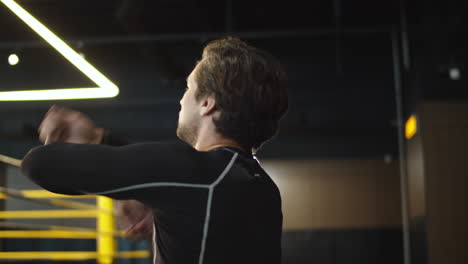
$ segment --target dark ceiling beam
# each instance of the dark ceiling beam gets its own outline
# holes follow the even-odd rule
[[[115,11],[115,16],[119,23],[129,35],[143,35],[147,34],[147,27],[145,19],[145,10],[147,7],[144,0],[121,0]],[[179,69],[175,61],[167,50],[159,45],[146,42],[142,42],[137,49],[142,55],[151,58],[158,58],[158,60],[153,60],[154,64],[158,69],[159,75],[162,77],[166,77],[169,79],[175,79],[179,75],[183,76],[183,70]],[[155,16],[157,16],[156,12]]]
[[[109,108],[113,110],[130,109],[137,109],[141,108],[145,109],[150,108],[166,108],[171,107],[175,108],[179,107],[177,98],[169,98],[165,97],[163,98],[120,98],[100,99],[84,100],[76,99],[78,100],[54,101],[28,101],[27,103],[15,101],[11,102],[1,102],[0,107],[0,113],[20,113],[22,112],[27,113],[34,111],[46,110],[53,104],[57,104],[64,107],[82,109],[107,109]]]
[[[190,25],[201,28],[211,28],[207,24],[203,22],[203,14],[201,14],[200,9],[196,2],[187,3],[183,1],[156,1],[134,0],[121,0],[115,11],[115,16],[119,23],[129,35],[144,36],[151,33],[155,29],[164,31],[167,24],[163,21],[170,17],[182,16],[187,20],[191,21]],[[158,69],[159,74],[161,78],[168,80],[184,79],[188,73],[186,68],[175,57],[176,53],[171,46],[161,45],[157,42],[152,42],[142,41],[137,48],[140,53],[150,59]],[[176,28],[181,25],[171,21]]]
[[[338,34],[336,28],[313,28],[315,29],[274,31],[251,31],[225,32],[209,32],[187,33],[150,34],[146,34],[123,36],[111,36],[98,38],[64,39],[69,45],[107,45],[133,43],[169,42],[174,41],[195,41],[204,42],[208,40],[230,35],[245,39],[266,39],[307,37],[330,36]],[[385,27],[366,27],[342,28],[339,30],[341,34],[363,34],[390,33],[393,27]],[[25,48],[35,48],[47,46],[43,41],[4,41],[0,43],[0,49]]]
[[[233,31],[233,0],[225,0],[225,30],[226,32],[230,32]]]

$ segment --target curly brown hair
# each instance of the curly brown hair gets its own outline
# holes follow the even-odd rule
[[[196,99],[199,100],[208,95],[214,95],[220,115],[214,122],[217,129],[220,134],[235,141],[245,148],[255,153],[264,143],[276,135],[279,128],[279,121],[285,114],[288,107],[287,76],[277,59],[267,52],[254,47],[235,37],[227,37],[209,42],[204,48],[202,58],[198,63],[198,71],[194,74],[198,87]]]

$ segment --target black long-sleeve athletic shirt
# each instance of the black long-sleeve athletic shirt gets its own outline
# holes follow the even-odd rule
[[[280,193],[276,185],[260,166],[253,156],[233,148],[220,148],[206,152],[200,152],[180,141],[160,143],[142,143],[119,146],[61,143],[55,143],[34,148],[25,156],[21,166],[23,174],[42,187],[52,192],[70,195],[95,194],[107,196],[114,199],[133,199],[141,201],[153,210],[154,220],[153,244],[155,245],[155,264],[277,264],[281,262],[281,240],[282,218]]]

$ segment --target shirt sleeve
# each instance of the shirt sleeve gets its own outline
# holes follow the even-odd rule
[[[212,165],[213,161],[209,153],[200,153],[187,144],[178,142],[162,142],[133,144],[117,147],[94,144],[75,144],[58,142],[34,148],[24,157],[21,168],[23,174],[42,187],[52,192],[71,195],[90,194],[101,194],[118,199],[134,199],[138,198],[132,193],[132,189],[148,186],[161,185],[167,185],[208,186],[212,180],[209,176],[222,169]],[[104,193],[112,193],[110,196]]]
[[[129,144],[131,143],[127,140],[117,136],[109,130],[105,129],[104,134],[100,144],[112,146],[124,146]]]

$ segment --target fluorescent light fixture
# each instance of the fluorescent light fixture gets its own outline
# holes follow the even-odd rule
[[[15,54],[10,54],[8,58],[8,61],[11,66],[14,66],[18,64],[19,62],[19,57]]]
[[[64,89],[42,90],[10,91],[0,92],[0,101],[20,101],[43,100],[57,100],[78,99],[101,98],[106,98],[118,96],[119,88],[76,52],[63,41],[24,9],[13,0],[0,0],[0,1],[40,36],[79,70],[95,83],[99,87],[83,88],[72,88]]]

